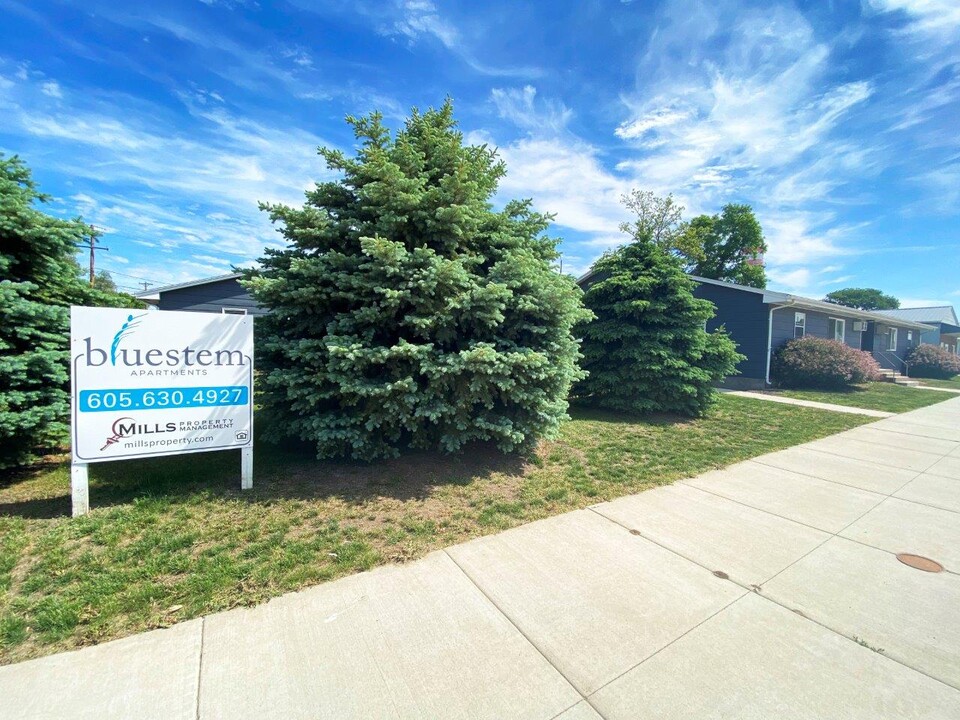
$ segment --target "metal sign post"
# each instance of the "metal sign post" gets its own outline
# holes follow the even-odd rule
[[[71,489],[74,517],[89,511],[88,469],[89,463],[231,449],[241,449],[241,489],[253,488],[253,316],[243,315],[74,307],[71,311],[71,366],[72,456]]]

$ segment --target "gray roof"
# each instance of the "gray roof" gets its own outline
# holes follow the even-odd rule
[[[242,277],[241,273],[228,273],[222,275],[185,282],[150,288],[144,291],[136,293],[134,297],[147,301],[159,299],[159,293],[218,282]]]
[[[895,325],[899,327],[924,331],[928,327],[914,320],[881,315],[874,311],[865,311],[837,304],[791,294],[737,284],[694,275],[689,276],[697,282],[720,286],[761,295],[763,303],[780,306],[791,306],[812,311],[822,312],[841,317],[865,320]],[[594,276],[595,272],[592,268],[577,280],[580,285]]]
[[[953,306],[949,305],[935,306],[876,311],[881,314],[904,320],[926,323],[944,323],[952,325],[960,325]]]

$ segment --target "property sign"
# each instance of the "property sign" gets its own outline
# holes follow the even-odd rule
[[[253,317],[245,315],[75,307],[71,309],[72,442],[74,465],[134,458],[229,449],[251,450],[253,439]]]

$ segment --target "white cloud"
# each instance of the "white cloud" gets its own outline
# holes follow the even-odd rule
[[[500,117],[508,120],[522,129],[540,134],[549,133],[557,133],[563,130],[573,115],[572,111],[560,102],[546,101],[536,102],[537,91],[535,87],[528,85],[520,89],[506,89],[494,88],[491,92],[491,98],[497,108]]]
[[[88,100],[80,93],[53,102],[39,84],[20,83],[12,96],[0,95],[0,111],[8,120],[6,131],[19,139],[20,149],[36,169],[54,170],[69,177],[76,191],[53,207],[66,217],[81,213],[85,220],[103,228],[112,253],[104,253],[107,264],[115,251],[121,257],[132,255],[135,247],[150,247],[165,259],[152,266],[123,270],[153,281],[175,281],[197,276],[202,267],[227,272],[232,263],[247,262],[262,255],[265,244],[275,246],[282,240],[258,205],[258,201],[302,204],[304,191],[316,182],[333,176],[315,150],[324,140],[298,127],[268,125],[233,115],[220,105],[187,104],[193,118],[188,135],[167,125],[166,114],[117,97],[108,103],[102,97]],[[198,251],[221,261],[198,264],[190,257]]]
[[[615,134],[622,139],[633,139],[640,138],[649,131],[671,126],[691,119],[693,113],[691,109],[680,109],[668,107],[660,107],[652,110],[643,116],[623,123],[616,129]]]
[[[539,77],[543,72],[537,67],[515,67],[491,65],[481,60],[478,54],[471,51],[468,47],[468,41],[453,23],[442,16],[432,0],[402,0],[396,4],[390,20],[381,24],[379,30],[382,35],[405,37],[411,44],[430,38],[439,41],[441,45],[478,73],[485,75],[507,77]],[[378,15],[383,13],[383,7],[376,6]],[[369,12],[368,8],[357,6],[361,12]]]
[[[806,294],[806,289],[810,286],[812,275],[810,270],[806,268],[798,268],[793,270],[787,271],[772,269],[768,271],[769,279],[769,285],[773,288],[799,294]]]
[[[867,10],[879,13],[903,13],[912,21],[913,25],[911,29],[922,32],[949,33],[960,27],[960,5],[954,0],[864,0],[864,5]]]
[[[597,235],[601,240],[600,245],[608,246],[613,242],[623,242],[625,238],[618,230],[619,223],[627,218],[627,212],[620,203],[620,196],[629,191],[632,185],[629,179],[616,176],[606,170],[592,147],[575,139],[531,137],[519,140],[497,148],[507,165],[507,175],[501,182],[499,195],[503,198],[532,197],[538,210],[556,214],[556,221],[559,225],[579,231]],[[467,138],[473,141],[483,141],[484,136],[474,135]]]
[[[58,83],[54,81],[43,82],[41,89],[42,93],[50,97],[57,98],[63,98],[62,91]]]

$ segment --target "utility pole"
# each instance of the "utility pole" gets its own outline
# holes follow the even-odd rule
[[[143,290],[145,291],[150,287],[151,283],[145,281],[141,281],[139,284],[143,285]]]
[[[89,250],[89,284],[93,286],[95,278],[95,252],[100,250],[109,251],[109,248],[103,247],[96,244],[99,238],[99,234],[96,227],[91,225],[91,232],[87,245],[80,244],[76,247]]]

